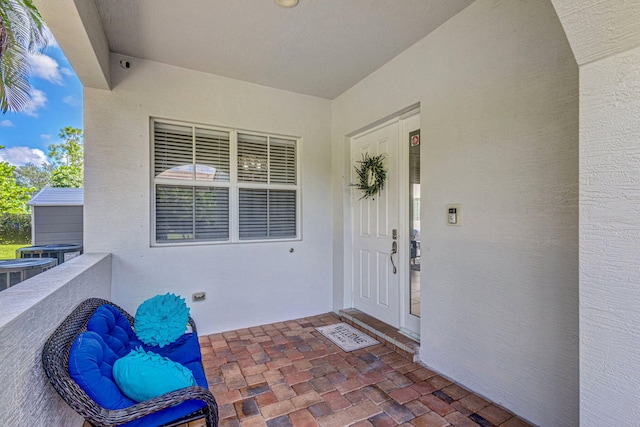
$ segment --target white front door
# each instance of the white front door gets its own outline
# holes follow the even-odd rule
[[[395,327],[400,327],[399,287],[400,267],[397,253],[392,255],[392,247],[394,243],[394,233],[399,233],[399,177],[398,169],[399,155],[399,124],[397,120],[354,137],[351,141],[351,164],[357,167],[366,153],[369,157],[382,154],[385,158],[384,162],[387,178],[383,190],[372,198],[362,198],[363,193],[355,187],[352,191],[353,257],[353,281],[354,307],[378,319]],[[352,167],[351,183],[357,182],[357,175]],[[399,248],[399,242],[395,241]]]

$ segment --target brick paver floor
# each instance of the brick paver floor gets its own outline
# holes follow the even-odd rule
[[[346,353],[316,331],[315,327],[339,322],[337,315],[329,314],[200,337],[203,361],[210,389],[219,403],[220,427],[255,427],[318,426],[322,427],[365,426],[385,427],[390,426],[442,427],[449,426],[490,426],[511,427],[530,426],[526,422],[500,407],[472,393],[442,376],[402,356],[383,344],[352,352]],[[189,427],[203,427],[204,421],[189,422]]]

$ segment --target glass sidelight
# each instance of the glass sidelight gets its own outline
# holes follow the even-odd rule
[[[410,144],[409,151],[409,203],[410,245],[409,249],[410,259],[410,272],[409,276],[410,284],[410,314],[419,317],[420,315],[420,131],[419,129],[409,133],[409,140]]]

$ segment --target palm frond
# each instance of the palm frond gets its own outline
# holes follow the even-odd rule
[[[21,111],[31,103],[31,88],[29,83],[30,67],[28,55],[46,47],[49,41],[45,23],[31,0],[0,0],[0,110],[3,114],[9,111]]]

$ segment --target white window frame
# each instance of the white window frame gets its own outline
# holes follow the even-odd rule
[[[296,136],[222,127],[197,123],[158,118],[150,118],[150,184],[151,190],[150,239],[151,247],[214,245],[226,244],[267,243],[293,241],[302,241],[302,189],[301,185],[302,175],[301,171],[302,147],[302,138]],[[191,188],[199,186],[208,187],[225,187],[229,189],[229,240],[211,240],[158,242],[156,236],[156,185],[182,186],[186,188]],[[229,148],[230,176],[228,182],[217,181],[212,183],[206,181],[184,180],[157,178],[155,174],[155,135],[154,131],[155,123],[191,127],[218,131],[229,132]],[[239,193],[241,188],[254,189],[281,190],[295,191],[296,197],[296,211],[295,215],[296,227],[296,237],[277,238],[239,239]],[[257,136],[291,140],[295,142],[296,184],[275,184],[238,181],[237,162],[238,134],[248,134]]]

